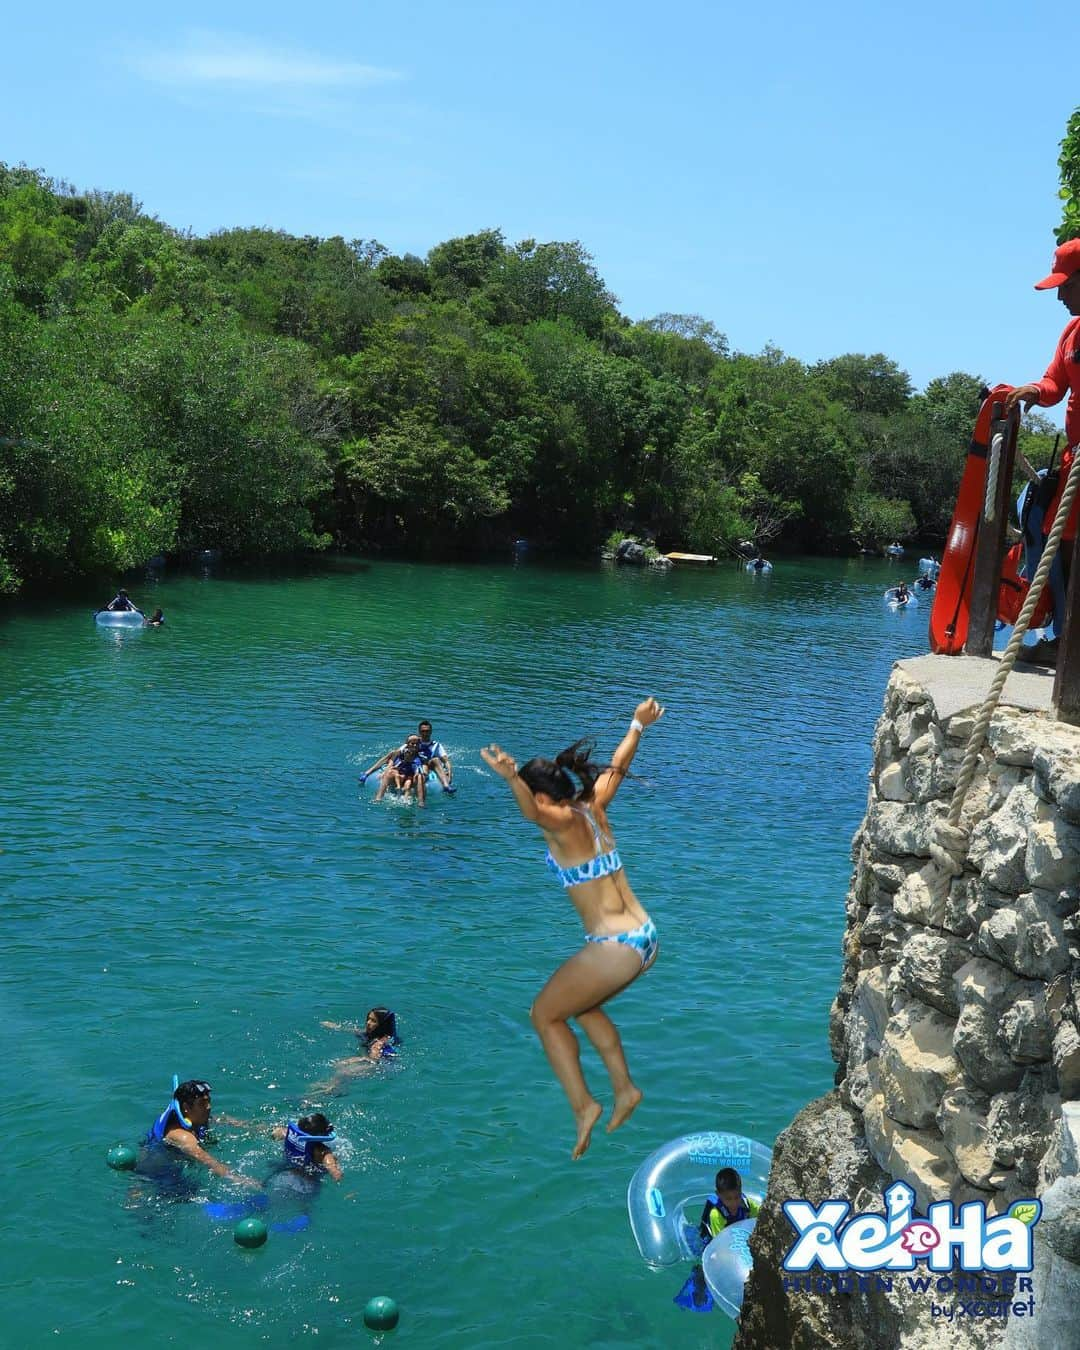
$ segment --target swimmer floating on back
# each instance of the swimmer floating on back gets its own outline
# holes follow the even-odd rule
[[[396,1014],[388,1008],[379,1006],[368,1010],[363,1028],[325,1020],[321,1024],[324,1028],[337,1031],[352,1030],[360,1041],[359,1054],[337,1061],[333,1066],[334,1077],[327,1083],[313,1086],[312,1092],[335,1095],[348,1079],[369,1071],[380,1062],[395,1058],[401,1041],[397,1028]]]
[[[555,971],[534,1002],[530,1016],[553,1069],[568,1098],[575,1117],[578,1133],[571,1157],[576,1160],[586,1151],[603,1108],[590,1093],[581,1070],[578,1040],[567,1023],[574,1018],[597,1050],[609,1074],[615,1098],[608,1133],[622,1125],[643,1098],[631,1079],[617,1029],[601,1007],[643,973],[655,959],[658,948],[657,929],[629,886],[605,813],[631,763],[645,727],[657,721],[665,711],[653,697],[639,703],[629,728],[606,769],[589,762],[590,746],[580,740],[551,761],[534,757],[519,770],[513,758],[494,744],[480,751],[485,762],[508,783],[523,817],[539,827],[548,844],[547,862],[577,910],[586,929],[585,946]],[[579,790],[570,773],[581,782]]]

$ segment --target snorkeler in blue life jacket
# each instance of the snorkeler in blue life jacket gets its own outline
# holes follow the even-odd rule
[[[420,736],[413,734],[407,738],[405,743],[392,757],[383,774],[375,799],[380,801],[390,787],[407,796],[414,791],[419,805],[424,805],[426,797],[426,780],[420,756]]]
[[[209,1153],[205,1147],[211,1114],[211,1086],[203,1080],[188,1080],[178,1084],[174,1076],[173,1096],[169,1103],[153,1123],[144,1138],[136,1169],[140,1174],[171,1180],[177,1176],[176,1165],[181,1160],[167,1155],[170,1150],[186,1158],[199,1163],[218,1175],[238,1185],[258,1189],[259,1182],[236,1173]]]
[[[717,1173],[715,1179],[716,1192],[709,1197],[704,1206],[699,1224],[699,1234],[704,1242],[709,1242],[730,1224],[757,1216],[760,1207],[758,1203],[743,1196],[741,1175],[734,1168],[724,1168]]]
[[[336,1182],[341,1182],[343,1171],[331,1146],[335,1141],[336,1137],[333,1127],[325,1115],[321,1113],[314,1113],[273,1129],[274,1136],[283,1140],[284,1159],[288,1167],[295,1169],[310,1177],[316,1177],[326,1173]]]

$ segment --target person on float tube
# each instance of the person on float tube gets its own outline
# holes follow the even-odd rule
[[[208,1152],[205,1146],[211,1115],[211,1087],[205,1080],[188,1080],[178,1084],[174,1078],[173,1094],[168,1104],[151,1126],[144,1138],[137,1170],[147,1176],[163,1172],[161,1151],[172,1150],[197,1163],[236,1185],[259,1189],[259,1183],[254,1179],[234,1172],[225,1164]]]
[[[118,593],[114,598],[105,608],[109,611],[120,612],[139,612],[136,605],[132,602],[125,588],[121,588]]]
[[[414,733],[408,737],[405,743],[393,756],[382,777],[375,799],[379,802],[391,787],[406,797],[414,791],[419,805],[423,806],[426,799],[426,781],[420,756],[420,737]]]
[[[420,738],[419,757],[426,777],[434,771],[444,792],[454,794],[456,790],[452,783],[452,767],[451,762],[442,743],[434,739],[432,723],[425,719],[418,724],[418,733]]]
[[[1043,532],[1049,534],[1080,438],[1080,239],[1071,239],[1059,246],[1055,253],[1050,274],[1034,285],[1037,290],[1056,288],[1058,298],[1071,316],[1058,341],[1052,361],[1041,380],[1015,387],[1005,399],[1005,412],[1009,412],[1020,402],[1026,410],[1033,406],[1047,407],[1056,405],[1068,394],[1065,417],[1066,449],[1062,457],[1061,470],[1054,498],[1046,507]],[[1067,546],[1075,538],[1080,505],[1079,495],[1074,502],[1065,529],[1059,554],[1065,577],[1063,593],[1067,593],[1069,564],[1073,550]],[[1024,660],[1051,665],[1056,663],[1058,641],[1057,637],[1043,640],[1023,650]],[[1055,609],[1055,632],[1060,633],[1064,617]]]
[[[724,1168],[717,1172],[715,1179],[716,1190],[705,1203],[699,1224],[699,1234],[704,1242],[709,1242],[729,1224],[757,1216],[761,1205],[743,1195],[741,1175],[733,1168]]]
[[[283,1141],[284,1162],[291,1168],[313,1178],[327,1173],[336,1183],[342,1181],[343,1171],[331,1145],[337,1140],[333,1126],[323,1113],[313,1113],[294,1121],[288,1121],[285,1126],[275,1126],[272,1132],[274,1137]]]

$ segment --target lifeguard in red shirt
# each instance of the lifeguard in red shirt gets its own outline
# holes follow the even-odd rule
[[[1067,447],[1063,454],[1057,490],[1045,513],[1044,531],[1049,534],[1073,458],[1080,443],[1080,238],[1066,241],[1055,251],[1051,273],[1035,285],[1040,291],[1056,287],[1059,299],[1072,317],[1062,333],[1050,365],[1041,380],[1014,388],[1005,401],[1006,413],[1021,401],[1027,406],[1054,406],[1068,393],[1065,421]],[[1080,508],[1080,496],[1074,501],[1066,528],[1060,553],[1067,583],[1072,549],[1064,545],[1075,538]],[[1063,615],[1056,615],[1056,630],[1059,634]],[[1036,648],[1056,646],[1056,639],[1053,644],[1042,642]],[[1034,654],[1036,649],[1027,649],[1025,655]],[[1056,654],[1049,650],[1046,655],[1051,658]]]

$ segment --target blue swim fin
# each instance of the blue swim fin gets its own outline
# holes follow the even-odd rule
[[[712,1296],[704,1279],[703,1273],[700,1266],[695,1268],[673,1300],[675,1304],[687,1310],[700,1313],[710,1312],[714,1310],[715,1306]]]
[[[304,1231],[310,1226],[311,1220],[310,1216],[306,1214],[299,1214],[288,1220],[274,1222],[269,1225],[269,1232],[294,1234]]]
[[[243,1201],[235,1202],[205,1202],[204,1207],[207,1217],[219,1221],[236,1221],[265,1210],[268,1204],[267,1195],[260,1194]]]

